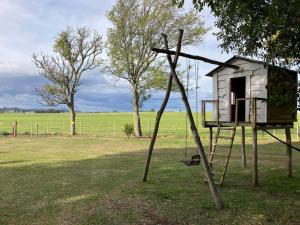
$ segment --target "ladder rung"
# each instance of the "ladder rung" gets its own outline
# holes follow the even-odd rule
[[[220,180],[219,182],[215,182],[215,184],[221,186],[222,184]]]
[[[211,145],[216,146],[225,147],[229,148],[230,146],[222,144],[214,143]]]
[[[209,161],[209,164],[218,165],[225,167],[226,167],[226,164],[218,163],[220,162]]]
[[[235,127],[219,127],[220,130],[235,130]]]
[[[228,155],[217,154],[213,152],[211,152],[210,155],[212,155],[222,157],[228,157]]]
[[[222,172],[217,172],[211,171],[211,174],[214,175],[222,175],[222,177],[224,173]],[[204,171],[203,176],[204,174],[206,179],[206,173]]]
[[[219,137],[218,135],[218,138],[225,139],[233,139],[233,137],[231,136],[224,136],[220,135]]]

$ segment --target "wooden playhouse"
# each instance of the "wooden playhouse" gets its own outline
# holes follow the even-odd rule
[[[252,128],[253,142],[253,184],[258,185],[257,154],[257,130],[278,129],[285,129],[287,143],[291,143],[290,130],[297,119],[297,72],[283,68],[266,64],[263,62],[239,56],[234,56],[224,63],[239,66],[238,70],[226,67],[219,66],[205,75],[213,78],[213,100],[202,100],[202,124],[210,130],[210,151],[209,162],[212,169],[218,166],[213,164],[220,155],[225,157],[225,162],[221,164],[222,169],[219,173],[220,175],[220,183],[222,186],[228,164],[235,134],[236,127],[240,126],[242,130],[242,149],[244,166],[246,166],[245,151],[245,126],[249,126]],[[288,169],[288,176],[292,176],[292,153],[289,147],[287,152],[288,160],[287,165]],[[207,108],[210,103],[212,111],[212,116],[208,119],[206,115]],[[226,153],[220,153],[222,148],[226,148],[222,139],[228,139],[227,149]],[[213,141],[213,127],[217,127],[214,144]],[[230,132],[230,134],[223,135],[226,130]]]

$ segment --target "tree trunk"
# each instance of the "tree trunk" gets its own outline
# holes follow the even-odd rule
[[[70,136],[74,136],[76,133],[75,126],[76,128],[75,123],[76,114],[74,108],[74,104],[70,104],[72,105],[69,105],[69,109],[70,123]]]
[[[132,94],[133,102],[132,100],[133,112],[134,130],[135,134],[137,137],[141,137],[142,135],[141,123],[140,119],[139,108],[139,96],[136,84],[132,84]]]

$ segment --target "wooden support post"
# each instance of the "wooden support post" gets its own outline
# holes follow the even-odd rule
[[[169,77],[168,82],[166,93],[161,106],[158,112],[157,113],[153,131],[148,151],[147,159],[145,165],[143,177],[143,178],[144,183],[147,179],[151,158],[159,128],[160,122],[162,116],[169,99],[169,98],[172,88],[173,77],[172,72]],[[179,32],[179,37],[177,45],[177,52],[180,52],[181,48],[181,43],[183,34],[183,30]],[[173,61],[173,66],[176,67],[178,61],[179,55],[180,54],[176,54]]]
[[[39,127],[37,122],[36,124],[36,136],[40,135],[39,134]]]
[[[194,140],[197,147],[197,151],[201,158],[203,167],[206,174],[207,179],[213,199],[217,208],[219,209],[223,209],[224,207],[223,201],[215,184],[212,175],[204,149],[198,133],[190,106],[187,97],[184,87],[179,79],[175,70],[176,67],[174,65],[172,61],[171,55],[168,54],[167,57],[169,65],[171,69],[172,75],[178,87],[187,112],[188,120],[189,118],[190,128],[194,137]],[[167,37],[166,35],[163,35],[166,44],[165,45],[165,46],[168,51]],[[180,48],[178,52],[178,49],[176,52],[178,56],[180,52]]]
[[[80,137],[82,134],[82,123],[81,120],[79,126],[80,124]]]
[[[148,135],[150,138],[151,135],[151,131],[150,133],[151,127],[151,121],[149,121],[148,124]]]
[[[116,136],[116,122],[114,120],[114,136]]]
[[[299,141],[299,135],[300,137],[299,129],[299,125],[297,123],[297,141]]]
[[[254,128],[252,128],[252,136],[253,140],[252,138],[253,155],[253,178],[252,176],[253,185],[256,186],[258,185],[258,166],[257,149],[257,130],[254,126]]]
[[[209,154],[211,154],[212,150],[213,135],[213,128],[211,127],[209,127]]]
[[[290,146],[287,146],[287,175],[288,177],[292,177],[292,150]],[[290,128],[285,128],[286,142],[286,143],[290,145],[292,144],[291,139],[291,137]]]
[[[241,128],[241,143],[242,159],[242,163],[245,169],[247,166],[246,156],[245,147],[245,128],[243,125]]]
[[[14,121],[13,128],[13,136],[16,137],[17,135],[17,121]]]

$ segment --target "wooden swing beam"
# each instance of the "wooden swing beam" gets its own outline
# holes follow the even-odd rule
[[[239,69],[239,66],[234,65],[226,63],[225,63],[218,61],[206,58],[201,56],[188,54],[186,53],[180,52],[179,55],[180,56],[191,59],[193,59],[201,61],[208,63],[213,64],[230,68],[237,70]],[[151,50],[158,53],[162,53],[170,55],[175,55],[176,53],[175,51],[163,49],[157,48],[152,47]]]
[[[165,52],[167,55],[168,62],[171,69],[171,73],[169,78],[167,90],[162,104],[160,109],[157,114],[156,120],[153,133],[148,151],[148,155],[144,171],[143,181],[146,181],[149,169],[150,162],[153,150],[159,127],[160,120],[169,99],[170,94],[172,87],[172,80],[174,79],[178,87],[182,97],[187,113],[189,119],[190,125],[191,130],[194,137],[197,148],[197,151],[201,158],[203,167],[205,171],[207,179],[215,204],[218,209],[223,209],[224,205],[223,201],[215,184],[213,178],[205,153],[197,128],[195,124],[191,109],[185,91],[184,87],[180,81],[175,70],[179,56],[183,54],[180,52],[183,33],[183,30],[179,30],[179,37],[176,52],[169,51],[167,36],[168,35],[162,34],[164,40],[165,46]],[[212,60],[210,60],[210,64],[211,63],[219,65],[227,66],[227,64]],[[173,62],[171,55],[175,55]],[[238,70],[238,67],[233,68]],[[233,67],[231,65],[227,67]]]

